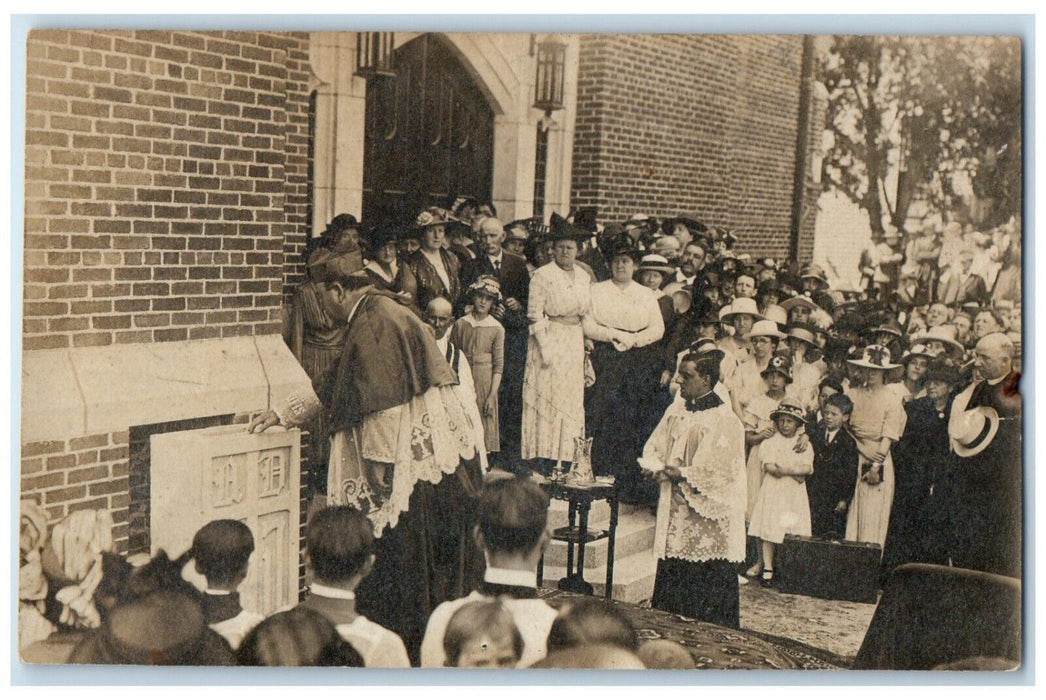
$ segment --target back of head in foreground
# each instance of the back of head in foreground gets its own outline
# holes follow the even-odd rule
[[[482,541],[481,545],[489,555],[494,554],[525,556],[539,551],[547,539],[546,527],[548,518],[549,498],[540,486],[529,480],[518,477],[506,476],[489,482],[483,487],[478,500],[478,520],[477,531]]]
[[[321,614],[307,608],[297,607],[290,610],[274,614],[260,623],[248,633],[238,651],[237,660],[241,666],[307,666],[364,667],[364,662],[357,650],[340,636],[332,623]]]
[[[308,564],[317,582],[328,584],[343,584],[362,574],[374,555],[375,548],[372,524],[365,515],[351,506],[331,506],[318,511],[310,518],[306,528],[305,540]]]
[[[589,669],[612,670],[641,670],[646,668],[638,657],[633,653],[619,647],[601,644],[564,649],[550,654],[542,660],[534,664],[529,668],[540,669]]]
[[[608,603],[597,598],[583,598],[567,604],[553,622],[549,633],[547,646],[549,654],[566,649],[594,645],[609,645],[634,653],[639,647],[638,638],[631,624],[626,617]]]
[[[523,654],[524,640],[511,614],[499,600],[480,600],[467,603],[457,610],[448,621],[443,643],[447,666],[478,668],[515,668]]]

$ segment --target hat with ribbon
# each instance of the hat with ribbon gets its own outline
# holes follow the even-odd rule
[[[725,352],[718,348],[714,339],[708,338],[700,338],[689,345],[688,352],[696,354],[703,358],[712,357],[720,361],[725,357]]]
[[[791,358],[785,353],[775,353],[770,359],[765,369],[760,372],[760,375],[765,378],[771,374],[775,373],[782,374],[790,384],[792,380],[791,370],[792,366]]]
[[[781,401],[776,409],[770,413],[770,418],[774,420],[779,417],[788,417],[793,419],[802,424],[806,424],[806,415],[804,409],[797,400],[791,397],[786,397]]]
[[[936,357],[936,354],[930,351],[925,344],[917,343],[904,352],[900,359],[900,364],[907,365],[910,360],[916,357],[923,357],[930,360]]]
[[[887,370],[896,369],[902,365],[892,363],[890,350],[884,346],[880,345],[869,345],[862,350],[859,358],[854,358],[848,359],[849,363],[855,366],[879,370]]]
[[[990,444],[996,435],[1000,425],[1000,417],[994,408],[987,406],[979,406],[969,410],[965,410],[965,404],[962,411],[957,404],[953,409],[952,417],[949,422],[948,430],[951,445],[955,453],[960,457],[972,457],[984,451]]]
[[[638,273],[649,271],[655,271],[667,276],[675,273],[675,269],[664,256],[657,254],[647,254],[642,256],[637,272]]]
[[[476,293],[482,293],[492,297],[497,301],[501,299],[501,288],[499,279],[492,275],[481,275],[476,281],[469,286],[468,291],[469,298]]]
[[[820,347],[817,335],[813,327],[808,324],[802,323],[796,323],[788,327],[787,337],[799,340],[806,343],[812,347]]]
[[[461,223],[449,211],[440,207],[428,207],[421,211],[415,219],[413,226],[417,229],[424,229],[437,226],[446,226],[452,223]]]

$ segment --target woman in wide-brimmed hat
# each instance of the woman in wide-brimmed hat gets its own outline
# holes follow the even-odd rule
[[[850,540],[876,543],[882,546],[885,542],[894,490],[894,472],[891,448],[904,432],[906,417],[901,398],[885,384],[885,373],[901,366],[893,363],[889,349],[879,345],[871,345],[863,349],[859,356],[848,360],[852,373],[848,394],[854,403],[850,426],[861,456],[861,473],[848,517],[846,538]]]
[[[739,362],[748,358],[751,353],[751,345],[748,340],[748,335],[752,328],[754,323],[763,319],[758,310],[755,300],[750,298],[741,298],[735,300],[720,310],[720,320],[725,324],[732,326],[734,330],[733,336],[723,338],[720,342],[720,348],[726,352],[734,355]]]
[[[749,356],[738,364],[731,387],[735,410],[739,415],[753,398],[765,392],[766,386],[761,375],[768,365],[784,335],[773,321],[760,320],[753,325],[747,337],[751,350]]]
[[[955,547],[951,515],[955,507],[952,485],[958,462],[957,456],[949,446],[948,426],[954,397],[961,382],[959,370],[955,365],[941,358],[931,358],[925,374],[926,396],[911,400],[906,406],[907,421],[903,435],[893,449],[896,484],[889,531],[884,549],[882,571],[884,579],[894,567],[911,562],[947,565]]]
[[[447,298],[453,306],[458,304],[462,293],[460,275],[461,263],[459,257],[444,247],[447,226],[457,221],[447,210],[437,207],[428,207],[416,217],[413,228],[420,233],[421,248],[406,257],[401,266],[397,283],[400,289],[411,294],[417,311],[423,313],[431,300],[437,297]]]
[[[808,412],[814,410],[818,407],[818,387],[827,370],[818,340],[817,328],[811,325],[798,323],[787,328],[787,342],[791,353],[794,379],[790,394],[798,400]]]
[[[604,252],[609,264],[611,279],[592,285],[592,319],[602,326],[617,329],[629,336],[628,344],[595,341],[590,356],[596,382],[585,393],[586,434],[593,438],[592,463],[595,474],[614,476],[624,502],[652,502],[658,495],[653,480],[644,485],[637,460],[645,444],[668,404],[668,395],[659,396],[665,316],[672,313],[672,300],[659,290],[654,290],[635,281],[636,264],[642,254],[626,234],[613,241]]]
[[[614,342],[623,349],[634,345],[634,334],[602,326],[592,317],[591,276],[575,264],[580,241],[588,240],[592,234],[575,227],[558,214],[552,213],[549,238],[553,243],[553,261],[537,269],[531,279],[527,315],[531,325],[524,377],[521,457],[525,460],[542,460],[532,465],[543,472],[550,472],[554,461],[573,459],[574,438],[584,437],[585,340]]]
[[[932,327],[928,331],[912,336],[912,342],[925,345],[928,350],[936,356],[942,356],[950,360],[958,362],[964,356],[965,348],[957,339],[957,332],[955,327],[949,324]]]

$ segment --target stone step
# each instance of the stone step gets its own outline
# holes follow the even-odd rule
[[[639,603],[648,600],[652,597],[656,572],[656,558],[652,550],[648,550],[615,560],[612,599],[633,603]],[[590,569],[587,566],[583,578],[594,587],[594,595],[603,597],[605,589],[606,572],[605,565]],[[546,563],[543,572],[542,586],[548,588],[556,588],[558,580],[567,574],[564,566],[552,566]]]
[[[616,533],[615,558],[621,559],[642,551],[650,550],[653,545],[656,519],[649,511],[639,511],[620,516]],[[588,543],[585,548],[585,570],[605,566],[609,549],[609,538],[604,538]],[[569,545],[565,541],[553,540],[545,550],[545,565],[566,566]],[[605,530],[609,525],[605,523],[600,526],[590,526],[590,530]]]
[[[608,501],[597,501],[592,504],[589,513],[589,527],[593,529],[604,529],[608,526],[610,514],[610,507]],[[568,511],[569,505],[567,501],[558,499],[553,499],[550,504],[549,511],[549,524],[552,529],[566,526],[568,522]],[[619,504],[618,508],[619,518],[619,524],[627,515],[637,512],[653,515],[652,509],[648,507],[638,506],[627,504]]]

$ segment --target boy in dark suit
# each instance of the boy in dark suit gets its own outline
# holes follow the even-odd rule
[[[843,393],[837,393],[826,398],[822,410],[822,418],[809,433],[814,452],[814,474],[806,480],[811,514],[811,533],[813,537],[824,539],[843,539],[846,527],[847,511],[855,489],[858,466],[858,452],[855,440],[846,429],[853,409],[853,401]]]

